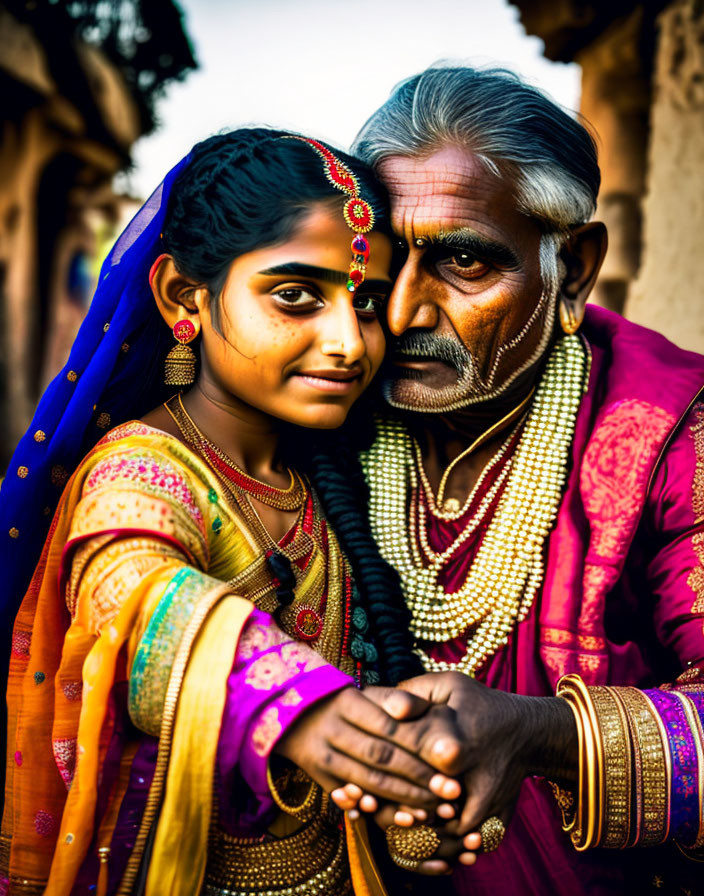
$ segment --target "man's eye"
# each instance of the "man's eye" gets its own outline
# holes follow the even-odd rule
[[[479,264],[478,259],[469,253],[465,252],[460,252],[452,256],[452,262],[458,266],[464,268],[469,268],[476,264]]]
[[[323,304],[317,296],[308,290],[301,287],[292,287],[279,290],[273,294],[279,304],[284,307],[294,309],[306,309],[319,306]]]
[[[383,308],[387,297],[381,295],[364,294],[360,295],[355,295],[353,299],[353,307],[357,313],[363,316],[376,316]]]
[[[454,273],[458,276],[467,279],[472,279],[484,276],[489,270],[489,265],[469,252],[457,251],[451,255],[447,255],[443,258],[438,260],[438,265],[448,267],[454,269]]]

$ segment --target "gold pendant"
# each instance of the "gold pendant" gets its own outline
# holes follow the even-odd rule
[[[456,498],[449,498],[444,501],[442,508],[442,511],[448,513],[455,513],[459,511],[460,507],[460,501]]]

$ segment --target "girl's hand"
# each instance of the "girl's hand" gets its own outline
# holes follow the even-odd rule
[[[278,742],[275,751],[292,761],[329,792],[347,783],[353,783],[373,797],[429,811],[437,806],[439,799],[457,799],[461,790],[459,783],[436,771],[436,764],[461,767],[462,746],[452,710],[444,706],[434,706],[411,694],[389,688],[371,687],[362,692],[348,687],[321,701],[301,716]]]

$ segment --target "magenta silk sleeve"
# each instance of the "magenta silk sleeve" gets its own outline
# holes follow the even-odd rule
[[[252,827],[261,827],[273,806],[267,782],[267,764],[274,745],[306,710],[322,699],[348,686],[354,686],[354,680],[330,664],[305,643],[297,642],[281,631],[268,614],[254,610],[242,634],[227,685],[227,693],[217,752],[218,785],[221,823],[231,832],[248,831],[250,837]]]
[[[659,641],[678,656],[681,669],[700,664],[704,657],[704,405],[696,404],[669,446],[653,478],[648,501],[648,517],[650,521],[650,547],[646,571],[649,588],[653,599],[653,621]]]

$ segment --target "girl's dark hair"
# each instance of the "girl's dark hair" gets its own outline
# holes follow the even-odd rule
[[[312,147],[300,140],[282,138],[295,135],[266,128],[244,128],[207,138],[192,149],[190,162],[173,186],[163,234],[163,250],[172,255],[181,273],[207,286],[213,298],[220,294],[231,262],[237,257],[266,246],[275,245],[290,237],[296,225],[315,202],[339,202],[340,214],[347,196],[326,178],[322,159]],[[357,177],[361,195],[373,208],[375,215],[374,230],[390,233],[388,199],[385,191],[366,164],[335,148],[334,153]]]
[[[319,202],[339,203],[340,215],[347,196],[328,181],[321,158],[312,147],[297,139],[282,139],[288,132],[249,127],[209,138],[193,147],[190,163],[174,184],[163,232],[163,249],[173,256],[179,272],[208,287],[212,298],[220,295],[232,260],[249,252],[285,241],[312,205]],[[365,495],[366,487],[354,452],[347,442],[347,433],[359,432],[359,424],[370,419],[370,401],[362,401],[354,408],[348,424],[336,434],[324,435],[284,425],[287,462],[308,473],[329,519],[351,563],[378,654],[378,668],[384,681],[395,683],[423,671],[413,652],[409,629],[410,619],[395,571],[382,559],[369,531]],[[356,174],[362,198],[372,206],[375,216],[374,230],[391,234],[388,197],[368,165],[334,148],[335,155]]]

